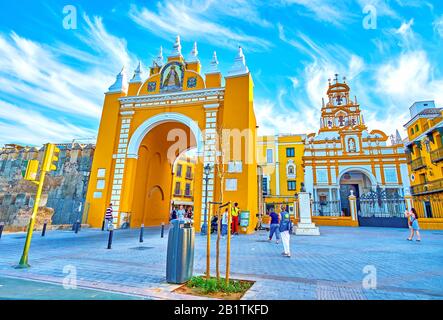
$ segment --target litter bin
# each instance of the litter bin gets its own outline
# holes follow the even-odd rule
[[[181,284],[192,278],[194,258],[194,245],[195,231],[191,224],[184,221],[184,220],[175,219],[171,221],[172,227],[169,231],[168,238],[167,254],[166,277],[167,282],[170,283]]]

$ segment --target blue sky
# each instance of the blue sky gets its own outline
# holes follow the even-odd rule
[[[243,47],[247,63],[255,82],[255,107],[261,134],[314,132],[318,130],[321,102],[326,93],[327,80],[337,73],[346,77],[363,110],[366,122],[370,129],[381,129],[391,135],[398,128],[404,137],[403,125],[409,118],[408,108],[414,101],[434,99],[439,107],[443,107],[443,72],[441,64],[443,53],[443,1],[395,0],[298,0],[264,1],[242,0],[221,1],[193,0],[171,1],[1,1],[0,10],[0,143],[18,143],[28,145],[40,145],[46,142],[65,142],[96,137],[104,94],[124,64],[130,78],[139,59],[145,66],[150,65],[162,45],[166,56],[170,52],[175,36],[181,35],[184,57],[188,55],[196,40],[204,72],[209,65],[213,50],[217,52],[221,71],[225,73],[233,62],[238,44]],[[73,30],[63,28],[63,8],[67,5],[75,6],[77,13],[77,28]],[[375,18],[367,20],[370,12]]]

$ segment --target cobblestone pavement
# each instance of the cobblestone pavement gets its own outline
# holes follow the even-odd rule
[[[421,243],[406,241],[408,229],[371,228],[321,227],[321,236],[291,236],[292,258],[281,257],[282,245],[267,241],[267,234],[264,230],[252,235],[241,235],[232,237],[231,264],[231,278],[255,280],[255,284],[242,299],[350,299],[443,299],[443,231],[423,230]],[[4,234],[0,241],[0,276],[35,280],[61,284],[75,267],[78,287],[95,289],[157,299],[196,299],[200,298],[172,292],[179,286],[166,283],[165,276],[167,237],[161,238],[159,228],[146,228],[143,244],[138,242],[138,230],[115,230],[112,250],[106,249],[108,233],[93,229],[83,229],[77,235],[70,231],[50,231],[44,238],[35,232],[29,258],[32,268],[23,270],[13,269],[20,259],[25,237],[25,233]],[[194,274],[204,274],[206,239],[196,234]],[[226,240],[222,240],[221,268],[224,272],[225,248]],[[211,250],[212,266],[215,260],[215,250]],[[213,236],[211,249],[215,247],[215,236]],[[369,282],[371,289],[362,284]]]

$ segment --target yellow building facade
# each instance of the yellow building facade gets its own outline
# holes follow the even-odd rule
[[[171,203],[174,207],[182,205],[186,207],[193,207],[194,205],[193,197],[194,187],[195,161],[194,157],[188,157],[180,157],[175,163],[172,175],[173,175],[172,190],[172,196]]]
[[[405,226],[404,211],[406,207],[405,197],[409,192],[409,184],[407,163],[402,140],[398,132],[390,138],[383,132],[379,130],[369,130],[365,123],[362,111],[356,97],[351,99],[351,92],[345,78],[339,82],[337,74],[335,80],[329,80],[329,86],[327,92],[327,102],[323,101],[321,110],[320,127],[318,134],[309,134],[305,142],[303,162],[305,173],[304,179],[307,192],[311,193],[313,202],[312,207],[313,222],[320,225],[345,225],[350,226],[383,224],[385,226],[393,226],[398,225]],[[349,202],[350,197],[356,197],[355,210],[351,210],[354,205]]]
[[[443,112],[443,108],[436,108],[434,101],[423,101],[414,103],[410,108],[411,120],[404,124],[408,134],[408,141],[406,144],[411,187],[411,194],[413,198],[413,206],[416,210],[419,216],[419,222],[421,227],[427,229],[443,229]]]
[[[100,227],[107,206],[112,202],[114,209],[114,224],[118,227],[125,221],[129,221],[131,227],[154,226],[168,221],[173,188],[171,176],[172,167],[177,157],[188,150],[195,149],[197,156],[194,174],[194,219],[197,232],[201,225],[206,203],[219,200],[223,193],[223,201],[238,202],[242,210],[251,213],[249,225],[245,230],[249,233],[255,226],[255,214],[258,210],[257,187],[257,164],[254,156],[257,125],[253,105],[253,81],[240,47],[227,75],[223,77],[218,68],[218,61],[215,52],[211,63],[202,74],[196,43],[187,59],[183,58],[180,38],[178,36],[166,62],[161,51],[149,69],[149,75],[145,79],[140,63],[129,83],[123,70],[118,74],[115,82],[105,96],[87,196],[89,207],[88,223],[94,227]],[[240,141],[240,152],[236,152],[236,143],[218,143],[217,132],[223,130],[227,132],[228,140]],[[203,168],[206,164],[210,165],[207,190],[207,197]],[[221,182],[219,171],[226,171]],[[236,170],[227,170],[234,162]]]
[[[280,134],[272,136],[260,136],[257,142],[257,148],[258,152],[257,161],[261,170],[262,209],[262,212],[266,212],[273,207],[278,209],[279,204],[288,204],[289,213],[295,215],[296,213],[294,206],[295,194],[299,192],[304,180],[303,157],[305,147],[304,142],[306,135],[300,134]]]

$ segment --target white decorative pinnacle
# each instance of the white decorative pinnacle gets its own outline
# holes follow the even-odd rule
[[[181,50],[180,36],[178,35],[177,35],[173,48],[171,55],[171,57],[175,57],[180,56],[182,55]]]
[[[231,68],[228,72],[228,76],[232,76],[243,75],[249,73],[249,69],[246,65],[245,57],[241,46],[239,46],[238,51],[237,57],[235,59],[234,63]]]
[[[397,128],[396,133],[396,142],[397,144],[401,144],[403,140]]]
[[[116,80],[113,85],[110,86],[108,90],[108,93],[115,93],[126,92],[127,90],[128,84],[125,71],[125,66],[123,66],[123,67],[119,74],[116,76]]]
[[[198,55],[197,43],[195,41],[193,47],[193,48],[188,59],[188,62],[199,62]]]
[[[214,50],[213,55],[210,65],[209,69],[208,74],[213,73],[219,73],[218,65],[219,63],[217,58],[216,51],[215,52]]]
[[[143,82],[142,78],[143,72],[142,65],[140,60],[137,67],[134,71],[134,74],[132,79],[131,79],[130,83],[138,83]]]
[[[162,46],[160,46],[159,52],[157,58],[153,60],[153,66],[151,67],[160,67],[164,65],[163,50]]]

